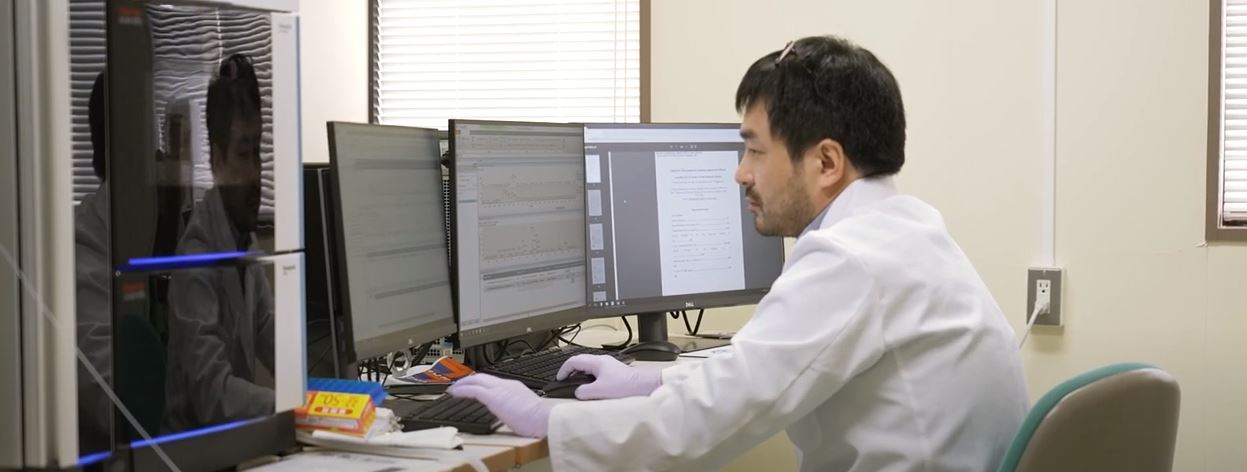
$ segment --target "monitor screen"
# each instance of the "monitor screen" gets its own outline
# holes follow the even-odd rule
[[[453,189],[454,245],[460,344],[470,346],[584,320],[585,299],[585,248],[583,131],[581,125],[450,120],[450,142]]]
[[[339,282],[345,285],[342,315],[349,317],[357,358],[371,357],[429,342],[454,333],[453,301],[442,212],[440,155],[437,130],[403,127],[329,122],[331,174],[335,182],[333,195],[338,231]]]
[[[736,124],[585,124],[586,212],[588,254],[586,264],[591,278],[586,290],[591,316],[641,313],[755,303],[765,294],[782,269],[783,238],[761,236],[756,230],[744,199],[744,189],[733,180],[743,150],[743,142]]]

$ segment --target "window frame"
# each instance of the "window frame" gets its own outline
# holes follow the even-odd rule
[[[640,75],[639,86],[640,102],[639,119],[640,123],[650,123],[650,22],[651,0],[639,0],[639,71]],[[376,36],[378,23],[376,16],[378,0],[368,0],[368,29],[367,47],[368,65],[368,105],[367,115],[370,124],[379,124],[376,103],[376,56],[375,44],[373,40]]]
[[[1224,225],[1222,200],[1224,179],[1222,170],[1224,159],[1223,153],[1224,107],[1223,57],[1225,44],[1223,39],[1225,20],[1224,16],[1225,0],[1210,0],[1209,45],[1208,57],[1209,61],[1207,163],[1205,237],[1208,242],[1247,242],[1247,226],[1238,227]]]

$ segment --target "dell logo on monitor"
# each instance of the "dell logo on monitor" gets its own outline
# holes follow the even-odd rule
[[[695,303],[693,302],[685,302],[684,305],[685,308],[691,308],[695,307]]]

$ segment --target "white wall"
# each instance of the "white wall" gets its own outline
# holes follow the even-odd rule
[[[1247,367],[1247,342],[1247,247],[1222,244],[1203,247],[1203,219],[1206,121],[1208,2],[1189,0],[1105,0],[1059,2],[1057,80],[1056,261],[1066,269],[1066,328],[1037,332],[1023,354],[1032,398],[1082,371],[1119,361],[1149,361],[1174,373],[1183,388],[1183,407],[1175,470],[1237,470],[1247,457],[1239,443],[1247,434]],[[800,36],[830,33],[845,36],[874,51],[899,77],[909,117],[908,159],[899,186],[940,207],[953,234],[971,258],[1017,330],[1024,319],[1025,267],[1041,262],[1042,200],[1048,193],[1039,180],[1043,155],[1041,78],[1043,40],[1039,0],[999,2],[989,0],[869,2],[793,0],[767,2],[686,0],[653,2],[652,56],[653,116],[656,121],[737,120],[731,104],[739,77],[754,59]],[[787,456],[789,447],[774,440],[738,462],[735,470],[749,470]],[[707,314],[706,326],[729,330],[745,320],[748,308]]]
[[[303,162],[328,162],[327,121],[368,122],[368,2],[364,0],[301,0],[300,7],[301,35],[300,42],[302,137]]]
[[[1223,244],[1204,247],[1203,217],[1205,193],[1208,2],[1187,0],[1062,2],[1059,11],[1057,259],[1068,268],[1068,326],[1063,336],[1047,336],[1028,351],[1027,366],[1033,389],[1046,387],[1078,371],[1107,362],[1137,360],[1158,364],[1176,375],[1184,391],[1176,470],[1238,470],[1247,457],[1240,439],[1247,436],[1247,368],[1247,345],[1241,341],[1247,327],[1247,247]]]

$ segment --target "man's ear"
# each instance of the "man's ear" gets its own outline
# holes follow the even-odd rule
[[[836,186],[854,174],[853,166],[846,154],[842,145],[837,141],[829,139],[824,139],[812,146],[809,152],[812,153],[810,165],[817,174],[816,181],[819,187],[828,188]]]

